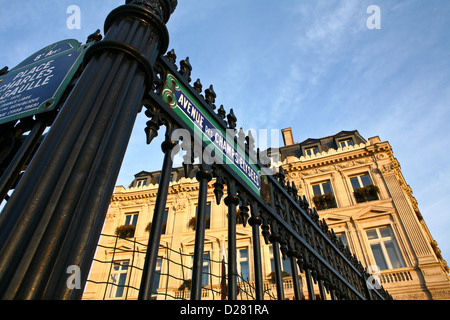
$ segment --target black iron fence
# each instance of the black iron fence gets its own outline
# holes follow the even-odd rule
[[[205,164],[200,152],[195,153],[194,147],[182,140],[186,153],[184,166],[188,176],[193,158],[199,156],[201,164],[196,176],[199,182],[199,209],[197,215],[196,240],[197,260],[194,256],[194,268],[199,274],[202,262],[203,243],[205,228],[202,210],[206,204],[206,192],[207,184],[213,177],[216,179],[214,191],[218,205],[224,195],[225,185],[227,194],[224,200],[228,210],[228,253],[229,259],[228,272],[230,276],[230,299],[235,299],[237,292],[236,280],[232,277],[236,272],[236,209],[239,208],[239,213],[244,224],[249,223],[253,229],[255,289],[257,299],[262,299],[263,289],[259,235],[262,231],[266,245],[270,243],[274,246],[276,284],[278,299],[284,299],[282,276],[279,255],[290,260],[293,266],[298,265],[305,274],[311,300],[314,296],[312,281],[318,283],[322,300],[326,297],[325,290],[329,292],[332,299],[388,299],[392,298],[383,290],[369,290],[367,283],[370,276],[361,264],[340,241],[324,220],[320,220],[315,209],[311,209],[306,199],[298,196],[298,191],[294,183],[287,182],[282,167],[272,175],[268,174],[261,177],[260,194],[255,193],[242,178],[226,165],[220,164]],[[192,68],[188,59],[182,60],[179,68],[175,65],[176,56],[173,50],[157,61],[156,66],[159,76],[153,91],[148,93],[145,105],[150,120],[147,124],[148,142],[152,140],[161,125],[166,125],[166,140],[163,144],[165,159],[160,182],[154,219],[159,216],[158,206],[164,209],[167,195],[168,177],[164,172],[170,173],[171,167],[170,152],[179,142],[171,140],[176,129],[182,127],[194,136],[193,129],[185,125],[184,120],[174,112],[170,104],[174,99],[167,99],[163,90],[170,80],[170,75],[175,75],[184,88],[189,89],[189,94],[209,112],[224,130],[232,130],[235,143],[243,147],[247,156],[256,160],[259,167],[270,173],[260,151],[255,151],[252,137],[236,130],[236,117],[232,109],[227,116],[223,106],[215,112],[215,95],[211,86],[202,94],[201,84],[199,79],[193,85],[189,85]],[[148,273],[147,286],[152,283],[151,275],[154,268],[160,231],[157,223],[150,236],[149,246],[154,246],[147,257],[150,269],[143,271]],[[200,299],[200,277],[193,278],[192,295]],[[294,276],[293,282],[297,300],[301,298],[299,290],[298,279]]]
[[[228,225],[227,298],[234,301],[238,296],[238,277],[236,265],[236,217],[238,208],[244,225],[248,223],[252,228],[255,283],[253,299],[264,299],[264,286],[261,268],[261,253],[260,234],[264,235],[264,243],[273,245],[277,299],[284,299],[284,291],[280,255],[305,273],[310,299],[315,299],[312,282],[318,283],[321,298],[325,299],[327,290],[332,299],[391,299],[383,289],[368,290],[367,281],[369,276],[363,267],[337,239],[333,233],[304,198],[299,197],[295,185],[287,182],[282,170],[271,175],[266,157],[255,148],[253,138],[237,128],[234,111],[215,106],[216,95],[212,86],[203,91],[199,79],[191,86],[191,67],[188,59],[182,60],[178,69],[175,53],[171,51],[164,56],[168,47],[168,33],[165,25],[177,4],[176,0],[128,1],[110,13],[105,22],[105,36],[102,41],[98,31],[88,40],[96,42],[87,50],[81,72],[57,113],[50,113],[3,124],[0,139],[2,164],[1,195],[7,202],[0,217],[0,299],[80,299],[82,290],[67,287],[67,266],[79,266],[82,285],[86,282],[114,186],[137,113],[144,107],[149,120],[145,129],[149,144],[163,125],[166,129],[162,148],[164,159],[139,292],[138,299],[151,299],[160,244],[160,238],[173,160],[173,151],[180,147],[186,152],[184,164],[186,175],[192,170],[193,159],[199,158],[201,163],[196,174],[199,185],[198,206],[190,299],[197,300],[203,298],[201,285],[205,228],[207,183],[215,177],[214,191],[217,203],[223,200],[228,209]],[[177,83],[184,87],[183,98],[186,107],[188,95],[220,132],[231,132],[231,140],[225,143],[242,151],[242,157],[252,162],[247,178],[232,165],[212,161],[204,156],[206,150],[213,159],[217,155],[208,143],[200,138],[200,150],[195,148],[198,132],[177,109]],[[296,299],[302,299],[298,276],[294,273],[292,282]],[[201,123],[203,118],[195,114],[195,121]],[[51,127],[44,139],[44,131],[51,123]],[[184,129],[190,136],[179,134]]]
[[[91,270],[99,272],[101,276],[93,275],[88,279],[85,294],[85,299],[101,299],[106,300],[110,299],[131,300],[137,299],[139,289],[138,285],[143,270],[139,263],[140,258],[145,254],[147,245],[132,238],[121,238],[116,235],[102,234],[103,240],[98,246],[98,250],[102,251],[103,258],[94,258]],[[159,267],[155,272],[158,279],[153,289],[152,299],[159,300],[190,300],[192,279],[189,275],[192,274],[192,255],[181,252],[181,249],[175,250],[167,246],[159,245]],[[203,263],[209,266],[203,269],[201,275],[203,281],[202,286],[201,298],[211,300],[223,300],[228,299],[227,287],[228,279],[226,272],[228,263],[224,260],[215,260],[208,257]],[[238,274],[238,300],[255,300],[255,283],[244,278],[242,274]],[[269,280],[264,280],[264,299],[269,300],[276,300],[275,284]],[[124,267],[125,275],[122,279],[114,272]],[[168,284],[170,279],[175,279],[177,286],[171,288]],[[292,281],[284,279],[285,287],[292,286]],[[217,274],[216,270],[221,270]]]

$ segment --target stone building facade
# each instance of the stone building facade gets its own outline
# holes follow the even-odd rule
[[[282,130],[285,145],[277,153],[269,149],[274,166],[282,166],[288,180],[295,183],[301,196],[305,195],[311,206],[315,206],[319,214],[362,263],[394,298],[407,300],[450,299],[450,284],[449,269],[425,223],[414,197],[401,172],[400,166],[389,143],[376,137],[365,139],[356,131],[344,131],[332,136],[295,143],[290,128]],[[158,187],[159,172],[141,171],[127,189],[118,185],[113,195],[96,255],[83,299],[137,299],[138,290],[148,236],[148,226],[151,221]],[[172,181],[170,185],[157,269],[159,280],[155,288],[155,299],[170,299],[189,298],[188,284],[190,279],[195,235],[192,222],[195,217],[198,198],[198,183],[194,177],[184,178],[183,168],[172,170]],[[227,241],[227,209],[223,202],[217,206],[213,192],[214,180],[209,183],[208,200],[207,227],[205,241],[204,270],[202,299],[221,299],[220,287],[222,268]],[[251,227],[237,223],[237,259],[240,287],[239,299],[252,299],[253,263],[252,256],[252,236]],[[276,298],[276,292],[271,276],[273,271],[272,246],[262,245],[263,273],[265,277],[265,299]],[[285,298],[293,299],[290,264],[283,262]],[[117,227],[131,224],[135,227],[131,238],[125,239],[114,237]],[[306,298],[306,285],[302,287]]]

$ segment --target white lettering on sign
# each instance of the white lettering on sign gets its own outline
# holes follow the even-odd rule
[[[34,89],[48,84],[50,80],[53,76],[54,66],[51,65],[55,60],[51,60],[36,66],[20,72],[13,78],[13,81],[0,87],[0,100]]]
[[[203,115],[199,112],[197,108],[193,107],[192,103],[184,95],[180,95],[180,97],[178,101],[179,105],[180,106],[185,110],[187,114],[189,114],[193,121],[197,124],[199,128],[203,128],[203,123],[204,119]]]
[[[208,151],[212,152],[214,148],[212,146],[215,145],[216,150],[220,151],[225,157],[226,164],[234,164],[243,175],[258,189],[260,188],[260,180],[258,172],[249,163],[243,154],[242,154],[237,150],[232,142],[234,141],[234,134],[231,129],[230,132],[227,128],[226,136],[219,130],[214,125],[190,99],[182,90],[176,90],[174,91],[178,107],[201,132],[203,136],[209,139],[212,143],[210,150]],[[216,155],[213,160],[223,163],[222,159]]]

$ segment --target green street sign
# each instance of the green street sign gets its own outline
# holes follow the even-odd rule
[[[259,167],[252,163],[241,147],[234,142],[234,135],[227,134],[223,128],[211,114],[202,105],[184,86],[174,75],[168,72],[167,78],[165,84],[162,94],[163,99],[174,111],[194,132],[216,155],[221,160],[223,164],[229,165],[235,173],[239,175],[258,195],[260,194],[261,182]]]
[[[90,44],[82,45],[77,40],[69,39],[52,44],[33,54],[11,70],[5,75],[0,77],[0,124],[52,110],[56,107],[60,99],[82,62],[84,54]]]

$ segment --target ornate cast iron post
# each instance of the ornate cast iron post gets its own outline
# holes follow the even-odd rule
[[[294,296],[296,300],[302,300],[302,289],[300,285],[300,278],[298,274],[297,264],[298,262],[296,257],[298,253],[294,248],[293,242],[291,237],[289,244],[287,255],[288,255],[292,272],[292,278],[294,290]]]
[[[239,199],[237,195],[236,186],[236,182],[232,179],[227,179],[227,190],[228,194],[224,201],[228,208],[228,300],[237,300],[237,278],[236,241],[236,208],[239,203]]]
[[[308,268],[309,264],[307,261],[305,264],[305,277],[307,285],[309,300],[316,300],[315,295],[311,269]]]
[[[263,300],[264,298],[263,278],[261,258],[260,230],[260,226],[262,222],[258,212],[258,208],[256,203],[252,201],[250,204],[251,217],[249,220],[249,224],[252,228],[253,250],[254,262],[255,282],[256,300]]]
[[[63,107],[55,122],[6,206],[1,217],[2,233],[0,240],[0,299],[80,299],[86,281],[114,186],[137,114],[141,107],[144,93],[153,86],[153,66],[156,58],[168,49],[168,33],[165,25],[177,4],[177,0],[132,0],[112,11],[105,20],[105,38],[92,46],[86,54],[85,69]],[[68,266],[79,266],[81,275],[81,289],[71,289],[67,287]]]
[[[284,292],[282,274],[281,260],[280,251],[280,246],[278,238],[280,236],[275,234],[270,236],[272,245],[274,262],[275,272],[275,278],[277,293],[277,299],[280,300],[284,300]]]

